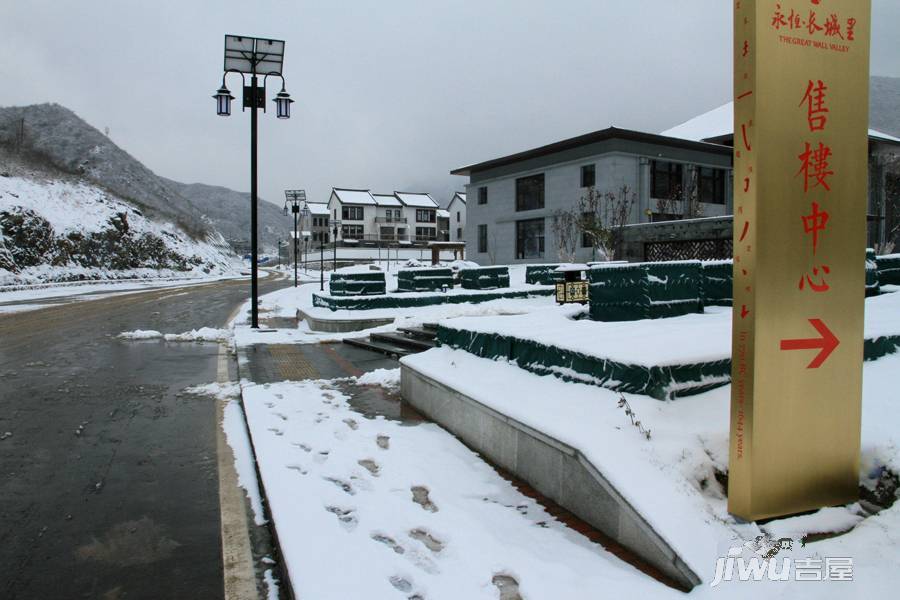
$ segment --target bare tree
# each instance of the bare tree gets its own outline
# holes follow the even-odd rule
[[[615,191],[611,191],[601,194],[591,187],[579,202],[577,220],[578,228],[591,242],[594,259],[601,257],[605,260],[615,260],[620,246],[624,228],[628,223],[633,206],[636,202],[636,196],[629,186],[623,185]]]
[[[487,251],[490,262],[492,266],[497,264],[496,260],[497,256],[497,240],[496,227],[492,227],[491,232],[489,236],[488,245]]]
[[[551,229],[556,244],[558,257],[561,262],[574,262],[579,238],[581,230],[579,226],[579,216],[575,209],[559,209],[553,213],[551,221]]]
[[[875,250],[880,254],[888,254],[893,253],[900,243],[900,155],[892,154],[885,161],[885,208],[884,212],[885,224],[884,242]]]

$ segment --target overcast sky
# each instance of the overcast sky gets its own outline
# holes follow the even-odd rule
[[[277,120],[272,112],[260,116],[260,194],[280,204],[285,188],[306,188],[313,199],[325,200],[332,186],[370,188],[381,193],[396,190],[429,191],[441,204],[467,180],[447,174],[451,169],[610,126],[658,132],[728,101],[731,91],[731,3],[724,0],[570,0],[566,1],[420,0],[341,1],[260,0],[10,0],[4,3],[0,25],[0,106],[55,102],[74,110],[157,173],[184,182],[201,182],[249,191],[249,115],[237,111],[229,118],[216,117],[211,95],[220,84],[224,33],[286,39],[285,77],[295,103],[290,121]],[[900,4],[895,0],[873,0],[872,74],[900,77]],[[239,78],[227,83],[238,98]],[[270,82],[269,97],[279,90]]]

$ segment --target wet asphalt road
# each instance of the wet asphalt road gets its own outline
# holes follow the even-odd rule
[[[55,306],[40,310],[0,316],[0,512],[0,599],[117,598],[222,598],[223,592],[216,444],[215,399],[179,394],[185,387],[217,381],[218,344],[169,344],[157,341],[131,342],[115,339],[120,332],[141,328],[177,333],[204,326],[220,327],[249,294],[248,281],[231,281],[183,289],[173,288]],[[260,281],[260,294],[288,286],[288,280]]]

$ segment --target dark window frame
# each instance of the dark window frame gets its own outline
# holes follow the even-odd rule
[[[581,165],[581,188],[590,188],[596,185],[596,164]]]
[[[478,224],[478,253],[488,253],[488,224]]]
[[[543,258],[545,254],[546,228],[545,218],[538,218],[536,219],[526,219],[516,221],[516,258],[522,260],[536,258]],[[539,224],[540,224],[539,234],[534,238],[537,248],[533,251],[526,247],[530,238],[526,235],[526,228]]]
[[[653,160],[651,163],[651,197],[657,199],[670,200],[682,200],[676,197],[681,190],[683,183],[684,165],[681,163],[663,160]]]
[[[347,221],[365,221],[365,212],[363,206],[345,205],[342,208],[342,220]]]
[[[546,180],[544,172],[516,179],[516,212],[521,212],[533,210],[539,210],[545,208],[545,192]]]
[[[416,223],[436,223],[436,209],[416,209]],[[424,219],[421,217],[423,216],[427,217]]]
[[[364,226],[357,224],[344,224],[341,228],[341,239],[360,239],[364,238]],[[349,233],[352,231],[354,233]]]
[[[483,186],[478,188],[478,199],[477,203],[480,205],[486,205],[488,202],[488,190],[487,186]]]
[[[726,179],[728,175],[726,170],[710,167],[698,167],[697,181],[699,202],[722,205],[726,205]]]

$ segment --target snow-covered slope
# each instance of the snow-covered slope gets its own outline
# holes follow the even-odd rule
[[[233,271],[233,256],[221,235],[214,232],[193,237],[171,221],[158,217],[151,219],[133,204],[81,177],[58,172],[54,168],[30,165],[5,153],[0,154],[0,285],[91,279],[107,279],[218,275]]]

